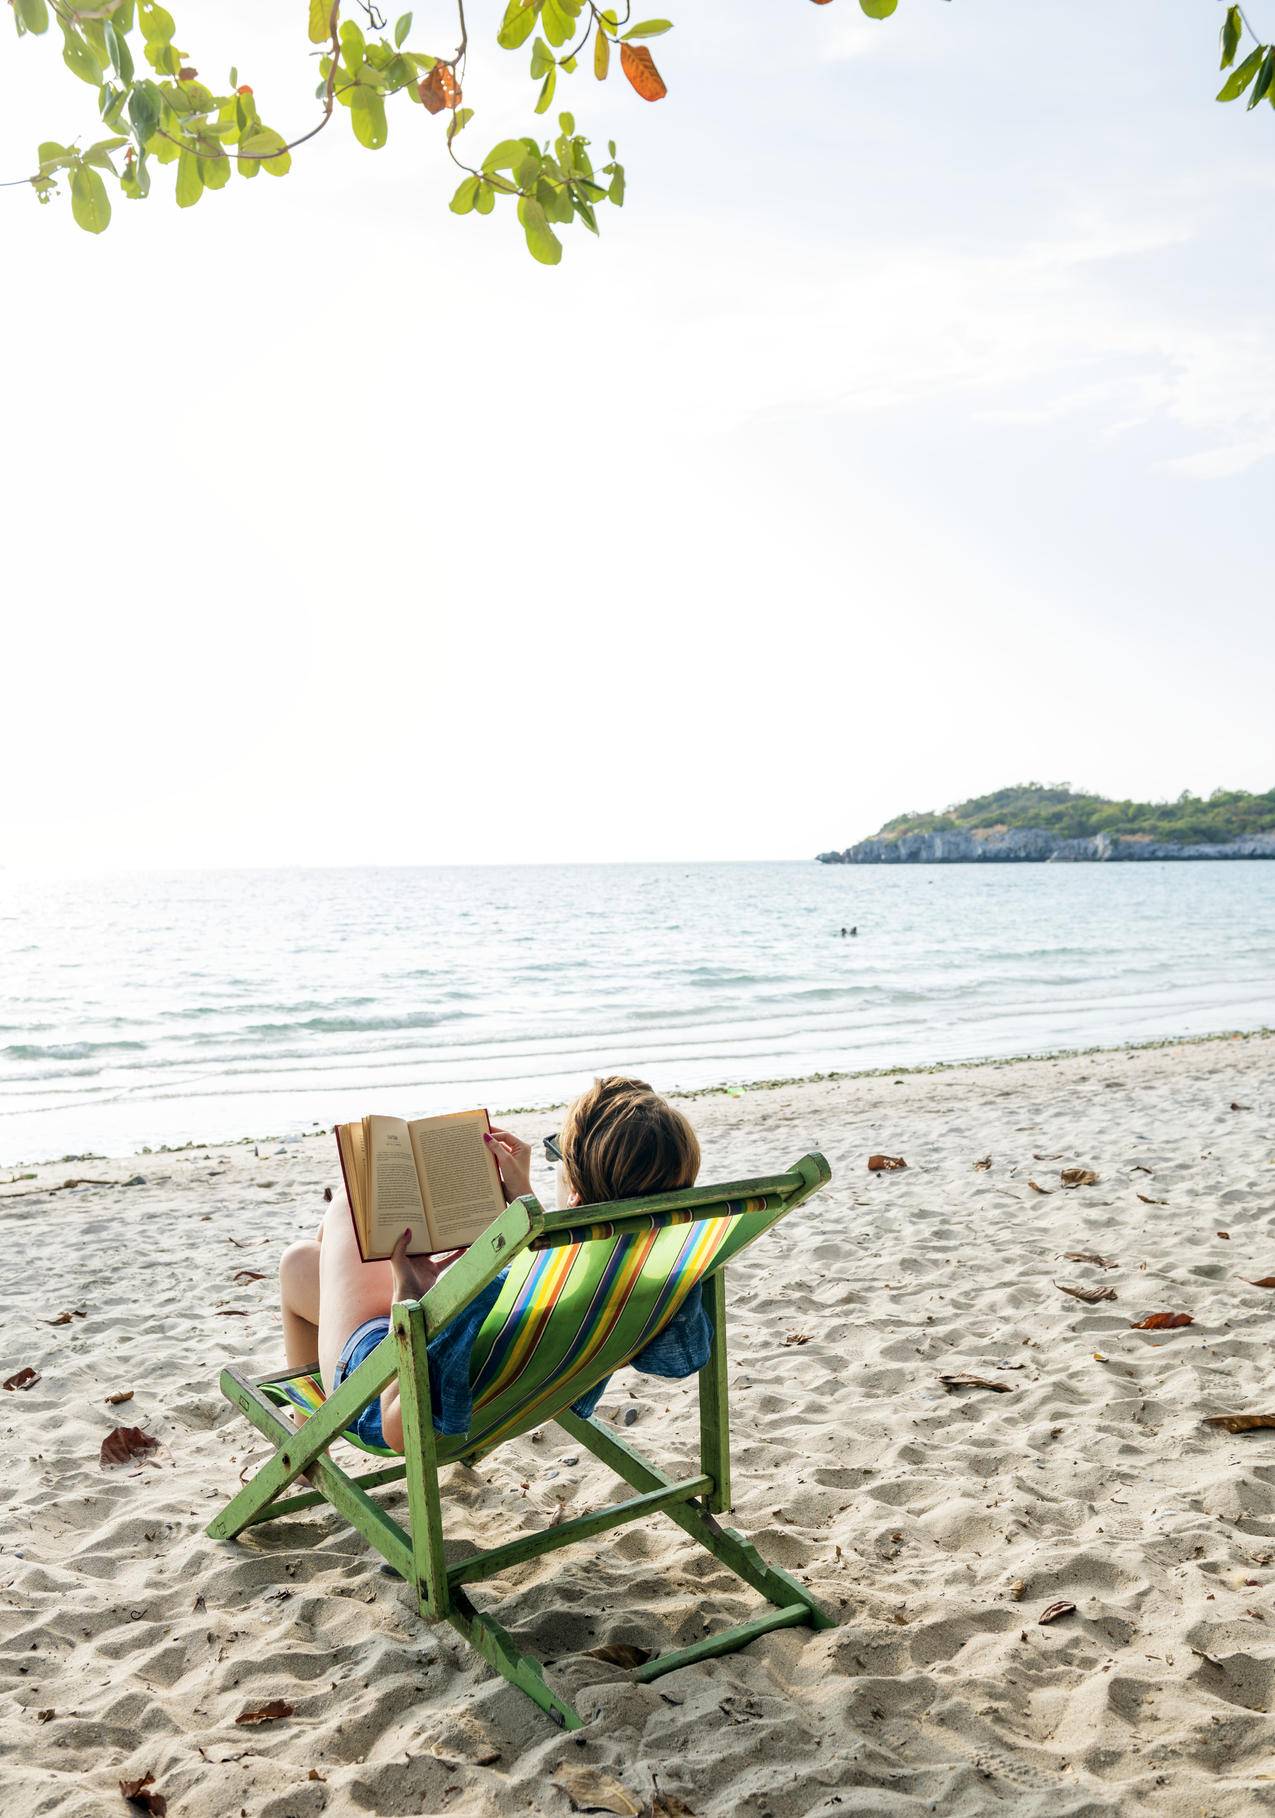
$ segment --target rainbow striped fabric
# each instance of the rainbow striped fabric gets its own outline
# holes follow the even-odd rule
[[[652,1347],[653,1361],[657,1343],[711,1269],[750,1238],[747,1215],[767,1212],[766,1197],[718,1203],[707,1218],[690,1213],[656,1214],[639,1222],[627,1219],[622,1230],[604,1222],[571,1229],[553,1247],[525,1251],[514,1260],[474,1340],[469,1361],[473,1414],[467,1434],[437,1437],[439,1461],[477,1454],[536,1426],[566,1406],[584,1401],[590,1407],[608,1376]],[[316,1374],[278,1379],[264,1391],[283,1406],[284,1399],[311,1414],[324,1401],[322,1385]],[[691,1362],[685,1372],[654,1364],[656,1374],[687,1373],[700,1365]],[[347,1432],[346,1437],[366,1451],[374,1450]]]
[[[326,1398],[321,1378],[317,1372],[279,1378],[272,1383],[262,1384],[262,1393],[281,1407],[296,1406],[307,1418],[322,1406]],[[374,1456],[396,1456],[389,1448],[370,1445],[350,1429],[346,1429],[342,1436],[360,1449]]]

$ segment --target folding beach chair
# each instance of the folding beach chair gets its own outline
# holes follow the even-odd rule
[[[766,1563],[747,1540],[715,1519],[731,1505],[725,1312],[725,1264],[831,1179],[824,1157],[810,1153],[786,1174],[548,1214],[530,1194],[511,1204],[419,1302],[396,1304],[387,1337],[327,1399],[316,1371],[251,1378],[229,1367],[220,1374],[221,1390],[278,1449],[209,1525],[208,1535],[229,1541],[252,1525],[328,1502],[354,1525],[409,1585],[424,1617],[448,1621],[495,1668],[566,1729],[580,1728],[582,1719],[498,1623],[471,1603],[467,1587],[522,1562],[661,1511],[776,1608],[651,1660],[632,1674],[643,1682],[696,1661],[733,1651],[772,1629],[800,1624],[833,1627],[833,1619],[797,1580]],[[614,1470],[636,1496],[446,1565],[439,1468],[456,1460],[470,1464],[503,1442],[552,1420]],[[699,1282],[713,1333],[710,1356],[699,1375],[699,1470],[676,1481],[641,1456],[597,1418],[581,1418],[570,1405],[645,1348],[666,1326]],[[505,1269],[508,1274],[470,1352],[473,1418],[466,1434],[444,1438],[433,1425],[426,1348]],[[328,1448],[396,1375],[399,1380],[405,1453],[388,1465],[354,1478],[332,1461]],[[373,1500],[368,1490],[405,1478],[410,1532]],[[283,1494],[302,1472],[315,1488],[290,1497]],[[291,1404],[305,1416],[299,1428],[280,1409]]]

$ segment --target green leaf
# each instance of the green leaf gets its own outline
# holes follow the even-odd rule
[[[523,226],[528,249],[538,262],[548,265],[556,265],[560,262],[562,254],[561,244],[548,222],[542,207],[534,198],[522,197],[519,202],[518,209],[519,218]]]
[[[201,198],[204,186],[200,160],[195,153],[183,148],[179,156],[176,189],[176,201],[179,208],[187,208],[197,203]]]
[[[570,138],[575,132],[575,118],[570,112],[565,112],[559,115],[559,123],[562,133]]]
[[[447,130],[447,142],[450,144],[457,134],[462,131],[472,118],[474,110],[467,107],[462,107],[456,111],[449,122]]]
[[[651,20],[635,24],[621,35],[621,42],[660,35],[672,29],[672,22],[665,20]],[[893,11],[893,5],[888,10]]]
[[[147,154],[143,152],[131,165],[127,164],[121,178],[121,188],[128,199],[145,199],[150,193],[150,178]]]
[[[463,215],[473,211],[481,179],[472,175],[465,178],[458,187],[449,205],[452,213],[459,215]]]
[[[479,214],[486,215],[491,213],[495,205],[495,191],[491,185],[484,181],[479,184],[475,200],[475,209]]]
[[[163,7],[148,0],[141,0],[139,19],[144,40],[148,45],[166,45],[171,41],[175,31],[175,23],[171,14]]]
[[[132,80],[134,73],[134,63],[127,41],[115,29],[111,21],[103,21],[103,32],[106,49],[112,65],[121,82],[127,84]]]
[[[483,159],[483,170],[488,171],[512,168],[524,158],[527,149],[521,139],[500,141]]]
[[[556,48],[566,43],[571,36],[573,21],[571,15],[555,0],[542,0],[540,18],[545,34],[551,44]]]
[[[411,29],[413,15],[410,10],[399,17],[394,28],[394,40],[396,47],[401,47]]]
[[[595,36],[594,55],[594,73],[597,80],[602,81],[606,79],[609,71],[610,53],[610,39],[599,25]]]
[[[860,0],[861,9],[868,17],[879,20],[889,17],[896,9],[899,0]]]
[[[116,174],[110,154],[129,142],[126,137],[113,137],[98,142],[81,154],[84,163],[110,171],[112,175]]]
[[[595,236],[600,236],[593,207],[589,201],[576,194],[572,199],[575,212],[584,224]]]
[[[623,167],[616,163],[613,167],[613,173],[608,192],[609,200],[613,205],[623,207],[625,191],[625,176]]]
[[[1248,110],[1254,108],[1264,97],[1271,88],[1275,75],[1275,46],[1267,49],[1247,103]]]
[[[1242,21],[1239,7],[1235,4],[1228,7],[1221,30],[1221,68],[1226,69],[1232,65],[1242,34]]]
[[[556,67],[550,69],[543,82],[540,93],[535,106],[535,113],[540,114],[545,113],[551,105],[556,84]]]
[[[102,233],[110,222],[111,206],[104,182],[97,170],[82,164],[72,172],[71,181],[72,214],[77,224],[86,231],[95,234]]]
[[[258,168],[264,168],[270,175],[280,177],[287,174],[291,167],[291,154],[283,149],[286,142],[276,130],[260,127],[240,141],[240,151],[248,156],[238,164],[242,175],[255,176]]]
[[[381,149],[387,142],[387,124],[384,100],[378,92],[361,84],[351,94],[351,116],[354,133],[357,140],[368,149]]]
[[[309,0],[309,9],[308,32],[310,43],[322,43],[330,40],[332,35],[333,0]]]
[[[230,179],[230,159],[224,155],[219,156],[206,156],[201,159],[201,174],[204,187],[208,189],[222,189]]]
[[[1215,98],[1220,102],[1229,102],[1238,98],[1245,90],[1256,75],[1265,54],[1265,47],[1259,46],[1233,71]]]
[[[348,20],[341,24],[339,36],[341,47],[342,59],[349,73],[356,78],[366,58],[366,42],[363,34],[357,23]]]
[[[134,84],[128,98],[128,112],[133,131],[140,145],[144,147],[154,135],[160,124],[162,104],[161,94],[157,86],[148,80],[143,80]]]
[[[64,22],[60,21],[64,38],[63,59],[69,69],[83,80],[96,88],[101,84],[101,69],[86,41]]]
[[[44,34],[48,30],[49,18],[46,0],[15,0],[15,10],[19,28],[36,35]]]
[[[530,68],[530,74],[533,80],[543,78],[548,72],[556,67],[556,59],[542,38],[537,35],[532,48]]]
[[[539,0],[510,0],[497,41],[505,49],[516,49],[524,43],[534,28],[539,7]]]

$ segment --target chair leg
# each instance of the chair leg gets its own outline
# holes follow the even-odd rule
[[[725,1267],[709,1278],[702,1288],[713,1330],[709,1359],[699,1373],[700,1450],[701,1471],[714,1479],[714,1489],[704,1500],[708,1510],[717,1515],[731,1507],[731,1479],[727,1364]]]
[[[476,1610],[463,1590],[455,1589],[446,1619],[479,1654],[508,1681],[523,1692],[562,1728],[569,1731],[583,1728],[583,1721],[572,1705],[550,1686],[539,1663],[518,1650],[512,1638],[494,1618]]]
[[[398,1349],[400,1394],[407,1468],[406,1477],[414,1570],[414,1587],[421,1614],[433,1621],[449,1615],[450,1591],[444,1556],[436,1442],[429,1382],[425,1319],[419,1303],[398,1303],[391,1309],[392,1327]]]
[[[811,1626],[822,1629],[837,1626],[836,1620],[796,1578],[766,1562],[751,1543],[735,1530],[722,1526],[711,1512],[692,1502],[673,1505],[662,1511],[745,1582],[778,1607],[786,1608],[798,1602],[805,1608]],[[566,1410],[556,1418],[565,1431],[589,1449],[634,1488],[644,1492],[666,1486],[672,1481],[659,1469],[593,1419],[584,1419]]]

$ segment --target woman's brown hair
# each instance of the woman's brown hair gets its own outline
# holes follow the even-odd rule
[[[568,1108],[558,1140],[568,1179],[584,1206],[693,1186],[700,1166],[700,1148],[690,1121],[643,1081],[619,1076],[600,1077]]]

